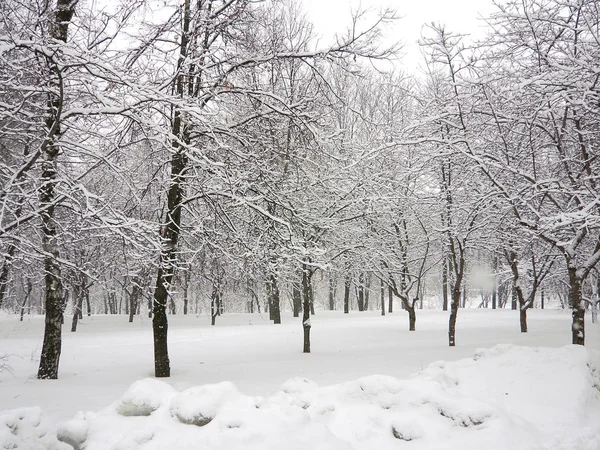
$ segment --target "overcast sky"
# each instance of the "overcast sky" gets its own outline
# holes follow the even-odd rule
[[[413,71],[416,64],[420,62],[419,48],[416,43],[420,37],[423,24],[437,22],[445,24],[448,30],[463,33],[468,33],[481,36],[483,23],[477,18],[485,16],[496,9],[491,0],[361,0],[300,0],[315,27],[315,31],[323,37],[323,42],[336,32],[342,32],[350,23],[351,12],[359,7],[371,9],[376,12],[387,6],[394,8],[402,18],[396,23],[387,29],[387,38],[391,41],[400,41],[404,43],[404,51],[406,55],[403,60],[409,71]]]

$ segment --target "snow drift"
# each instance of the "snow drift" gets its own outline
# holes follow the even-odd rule
[[[438,362],[408,380],[377,375],[323,388],[306,379],[291,379],[277,393],[267,398],[245,396],[229,382],[195,387],[179,392],[166,383],[155,379],[140,380],[133,384],[121,399],[102,411],[81,413],[59,426],[52,440],[44,429],[40,411],[23,409],[4,412],[0,416],[0,446],[7,448],[70,448],[90,450],[239,449],[321,449],[325,450],[366,449],[568,449],[600,449],[600,373],[596,354],[576,345],[557,349],[516,347],[502,344],[489,350],[478,350],[473,358],[450,363]]]

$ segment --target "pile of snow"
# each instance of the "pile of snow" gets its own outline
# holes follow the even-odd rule
[[[376,375],[332,386],[320,387],[309,380],[297,378],[286,382],[279,392],[268,398],[245,396],[228,382],[195,387],[179,392],[166,383],[155,379],[140,380],[133,384],[120,400],[98,413],[79,413],[75,418],[60,425],[56,434],[59,440],[76,449],[94,450],[209,449],[233,450],[308,449],[338,450],[355,449],[497,449],[600,449],[600,373],[591,352],[580,346],[570,346],[557,349],[528,348],[503,345],[477,351],[474,358],[448,363],[439,361],[408,380]],[[40,410],[31,410],[31,419],[22,409],[0,417],[0,448],[60,448],[36,431],[40,420]],[[15,426],[15,414],[22,417]]]

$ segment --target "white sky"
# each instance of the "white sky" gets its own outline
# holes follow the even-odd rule
[[[402,66],[406,66],[407,71],[413,72],[421,61],[420,50],[417,42],[421,35],[423,25],[433,22],[445,24],[449,31],[481,37],[483,24],[479,17],[488,15],[496,9],[491,0],[300,0],[314,26],[317,34],[323,37],[323,44],[336,32],[341,33],[350,23],[351,11],[359,8],[370,9],[376,12],[388,6],[396,10],[401,19],[387,29],[386,35],[390,42],[399,41],[403,42],[405,56],[402,60]]]

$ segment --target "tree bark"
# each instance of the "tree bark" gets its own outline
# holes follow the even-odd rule
[[[42,225],[42,246],[45,254],[44,258],[45,276],[45,328],[39,368],[37,375],[37,379],[57,379],[61,351],[64,302],[60,263],[59,246],[57,239],[56,224],[54,218],[54,201],[56,197],[55,191],[57,184],[57,162],[60,151],[60,147],[56,142],[60,136],[60,118],[62,107],[62,83],[60,71],[52,61],[50,70],[56,74],[55,84],[58,88],[59,95],[54,94],[48,103],[48,116],[46,120],[47,136],[42,144],[41,151],[43,157],[40,193],[40,202]],[[57,0],[52,21],[49,25],[50,36],[57,41],[67,42],[68,27],[75,11],[76,0]]]
[[[310,275],[306,264],[303,264],[302,281],[303,307],[303,317],[302,321],[303,331],[303,353],[311,353],[310,342],[310,332],[311,328],[310,313],[310,286],[311,284]]]
[[[25,308],[27,302],[30,298],[31,292],[33,287],[31,281],[32,280],[27,279],[26,286],[26,293],[20,308],[20,319],[21,323],[23,321]]]
[[[416,315],[414,305],[413,306],[407,305],[405,305],[405,309],[407,310],[409,317],[409,331],[415,331],[416,327]]]
[[[300,313],[302,310],[302,300],[301,283],[293,282],[292,285],[292,290],[293,312],[293,317],[299,317]]]
[[[388,313],[393,313],[393,290],[390,284],[388,287]]]
[[[344,280],[344,312],[345,314],[349,313],[350,294],[351,284],[351,279],[350,277],[347,273],[346,276]]]
[[[280,303],[280,293],[277,279],[275,275],[271,273],[269,276],[269,280],[267,284],[267,291],[269,296],[270,312],[271,320],[273,320],[275,324],[281,324]]]
[[[175,106],[171,131],[173,136],[171,143],[172,150],[170,183],[167,195],[167,217],[161,231],[163,246],[160,257],[160,262],[153,299],[153,328],[155,373],[155,377],[170,377],[170,362],[168,354],[168,321],[166,311],[169,294],[173,279],[177,248],[180,232],[183,191],[183,185],[188,162],[185,145],[189,140],[180,109]],[[179,52],[177,71],[180,72],[187,53],[189,38],[190,10],[190,0],[184,0],[183,23]],[[178,97],[184,97],[184,76],[180,73],[177,79],[175,90]]]
[[[579,345],[585,345],[585,305],[582,296],[582,279],[578,276],[576,268],[568,264],[569,284],[569,294],[572,311],[572,344]]]
[[[357,298],[358,310],[362,312],[363,310],[364,312],[364,273],[361,272],[359,275],[358,284],[358,293]]]
[[[329,310],[335,310],[335,308],[336,280],[332,277],[330,275],[329,282]]]
[[[381,311],[381,315],[385,317],[385,284],[383,280],[383,278],[380,282],[380,297]]]
[[[443,311],[448,311],[448,262],[445,256],[442,261],[442,298],[443,296],[442,303]]]

